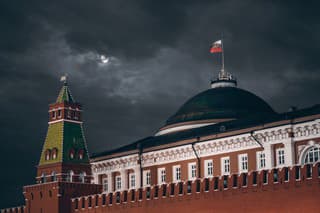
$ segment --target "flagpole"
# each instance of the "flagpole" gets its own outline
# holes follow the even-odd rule
[[[221,36],[221,40],[222,54],[222,69],[221,69],[223,76],[224,74],[224,54],[223,39],[223,32]]]

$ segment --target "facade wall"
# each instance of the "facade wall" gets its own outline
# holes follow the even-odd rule
[[[205,177],[205,160],[213,160],[213,176],[219,176],[223,175],[221,165],[222,167],[221,159],[225,157],[230,157],[230,170],[229,174],[236,174],[240,172],[239,169],[241,162],[239,162],[239,155],[243,154],[247,154],[248,167],[247,172],[257,170],[277,168],[299,164],[303,164],[301,157],[311,146],[320,146],[320,124],[318,119],[295,124],[275,126],[262,129],[249,134],[247,133],[209,140],[203,141],[203,138],[198,138],[196,143],[183,145],[165,149],[160,149],[156,151],[144,152],[142,155],[142,165],[143,170],[150,170],[151,174],[151,185],[159,184],[158,179],[159,179],[158,168],[165,168],[166,172],[166,183],[173,182],[173,167],[177,165],[181,166],[181,180],[185,181],[189,179],[188,175],[189,171],[188,164],[194,162],[197,166],[197,178],[198,176],[199,162],[192,148],[193,145],[200,159],[200,178]],[[136,175],[136,188],[140,188],[140,174],[144,181],[143,172],[140,173],[139,157],[137,153],[126,156],[103,160],[95,161],[91,164],[94,178],[93,183],[102,184],[102,177],[118,172],[126,175],[122,176],[127,179],[123,181],[129,184],[128,173],[133,171]],[[265,154],[265,164],[261,169],[259,160],[257,156],[259,151]],[[279,148],[285,152],[281,163],[279,161]],[[114,174],[108,180],[110,185],[114,186],[115,183]],[[119,191],[128,189],[128,184]],[[109,188],[108,192],[113,192],[115,188]],[[147,185],[143,182],[142,186]],[[255,138],[250,134],[254,134]]]

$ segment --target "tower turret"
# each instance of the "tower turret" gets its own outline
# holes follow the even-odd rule
[[[79,103],[75,102],[72,96],[67,82],[65,81],[55,102],[49,105],[49,125],[38,167],[37,178],[37,182],[41,183],[49,181],[48,178],[54,180],[61,180],[63,181],[73,179],[73,181],[84,182],[90,182],[91,172],[88,153],[83,129],[82,114],[82,107]]]

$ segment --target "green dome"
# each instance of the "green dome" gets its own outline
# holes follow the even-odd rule
[[[211,119],[235,119],[247,117],[252,116],[265,116],[275,114],[274,110],[263,100],[257,96],[247,91],[234,87],[218,87],[216,88],[209,89],[195,96],[190,99],[172,116],[167,120],[166,125],[169,125],[184,122],[204,120]]]

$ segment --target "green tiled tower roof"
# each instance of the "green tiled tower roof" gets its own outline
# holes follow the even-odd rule
[[[56,100],[56,103],[62,103],[66,102],[73,103],[75,102],[72,96],[67,83],[65,82],[59,93],[59,94]]]
[[[74,163],[89,164],[89,157],[83,130],[83,126],[81,120],[72,120],[72,118],[66,120],[61,117],[53,122],[49,122],[49,125],[45,141],[43,147],[40,159],[39,166],[44,165],[55,163]],[[80,105],[75,103],[71,95],[71,93],[66,83],[65,82],[62,88],[59,93],[59,95],[55,104],[60,104],[55,108],[53,104],[53,110],[69,110],[70,104],[76,108]],[[62,107],[60,103],[64,103],[68,104],[68,108]]]
[[[82,124],[74,123],[66,121],[62,121],[57,123],[49,124],[48,130],[47,134],[43,148],[39,164],[40,165],[62,162],[65,163],[89,163],[89,159],[83,130]],[[57,148],[57,154],[56,159],[50,158],[50,160],[46,160],[46,150],[52,150]],[[81,150],[83,150],[83,158],[81,159],[77,158],[77,153]],[[74,157],[71,159],[70,155],[71,150],[74,152]]]

